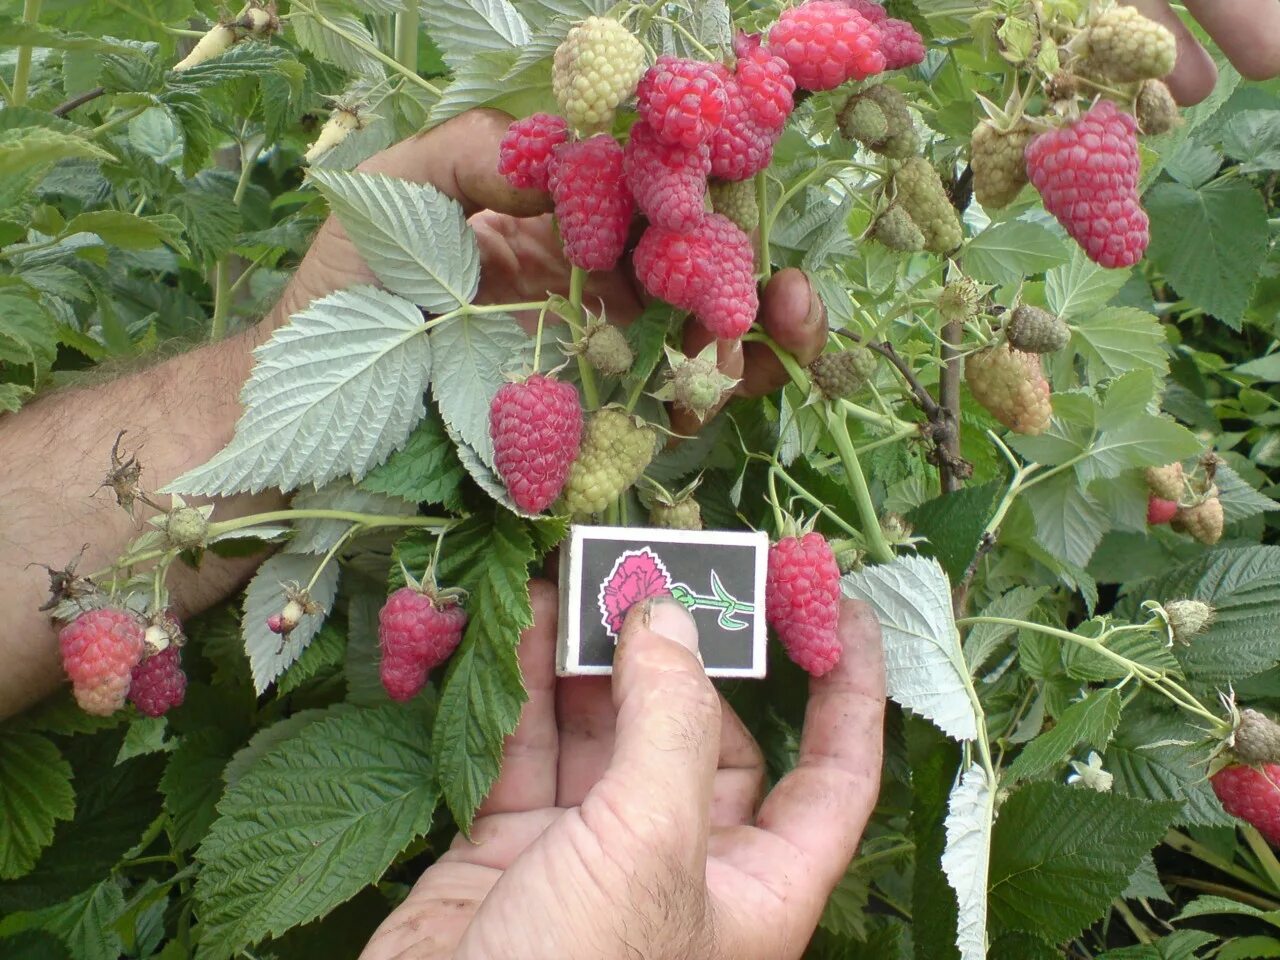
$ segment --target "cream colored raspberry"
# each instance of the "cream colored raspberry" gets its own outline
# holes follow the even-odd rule
[[[1177,502],[1184,498],[1185,488],[1183,467],[1179,461],[1165,465],[1156,467],[1148,467],[1145,471],[1145,478],[1151,493],[1160,498]]]
[[[1099,16],[1088,29],[1087,42],[1086,69],[1112,81],[1125,82],[1162,78],[1172,71],[1176,58],[1176,39],[1167,28],[1149,19],[1132,7],[1123,6],[1114,8]]]
[[[1224,513],[1220,501],[1215,495],[1193,506],[1179,509],[1172,522],[1175,528],[1186,532],[1203,545],[1213,545],[1221,538],[1224,526]]]
[[[974,129],[971,140],[971,161],[974,196],[985,209],[997,209],[1006,206],[1014,200],[1028,181],[1024,151],[1033,133],[1022,124],[1003,132],[989,122],[983,121]]]
[[[1038,435],[1046,429],[1052,417],[1051,388],[1043,375],[1040,358],[1036,355],[1011,349],[1006,342],[968,357],[965,362],[966,380],[976,400],[1004,425],[1015,432],[1027,435]]]
[[[621,409],[606,407],[596,412],[588,422],[577,458],[574,462],[563,493],[565,511],[576,518],[602,512],[638,479],[653,458],[656,448],[656,434],[653,429]]]
[[[617,20],[593,16],[572,28],[555,51],[552,78],[553,92],[564,116],[572,127],[585,134],[603,131],[611,127],[617,106],[634,93],[644,69],[645,50],[639,41]]]

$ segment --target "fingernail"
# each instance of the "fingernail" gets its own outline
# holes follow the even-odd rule
[[[698,638],[696,626],[691,615],[682,605],[673,599],[665,597],[654,597],[647,602],[643,620],[648,629],[677,643],[696,654],[698,653]]]

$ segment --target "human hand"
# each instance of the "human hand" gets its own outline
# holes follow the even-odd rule
[[[570,270],[552,226],[549,196],[539,191],[514,189],[497,171],[498,146],[511,117],[493,110],[471,110],[426,133],[397,144],[362,164],[360,170],[431,184],[462,204],[478,237],[481,259],[481,282],[476,302],[488,304],[540,300],[549,293],[568,294]],[[778,271],[762,292],[760,322],[773,339],[805,365],[822,351],[827,333],[824,305],[801,271],[791,268]],[[269,326],[278,325],[313,300],[340,288],[377,281],[335,218],[330,218],[320,231],[273,314]],[[789,379],[773,352],[764,344],[722,340],[718,348],[721,371],[740,381],[739,393],[757,397],[781,387]],[[643,311],[643,294],[626,259],[615,271],[590,275],[584,301],[594,313],[603,308],[610,322],[626,326]],[[685,332],[684,350],[693,355],[714,339],[703,327],[691,321]],[[672,410],[672,429],[677,433],[693,433],[700,422],[687,412]],[[535,312],[519,317],[531,330],[538,318]]]
[[[1248,79],[1264,81],[1280,74],[1280,2],[1276,0],[1185,0],[1185,8],[1205,29],[1240,73]],[[1184,105],[1198,103],[1212,92],[1217,78],[1217,69],[1212,59],[1172,8],[1169,0],[1123,0],[1150,19],[1162,24],[1172,31],[1177,41],[1178,52],[1176,65],[1165,81],[1177,101]]]
[[[802,956],[830,892],[847,867],[878,795],[885,682],[879,628],[868,606],[848,599],[841,606],[842,657],[834,671],[812,682],[798,765],[760,802],[765,770],[760,748],[708,680],[696,655],[697,632],[687,611],[671,601],[633,607],[621,634],[613,678],[555,678],[556,592],[549,583],[531,583],[535,623],[522,637],[519,654],[529,696],[516,731],[506,742],[502,772],[473,825],[473,842],[460,836],[374,934],[361,960],[413,957],[419,960],[591,960],[632,957],[650,960],[788,960]]]

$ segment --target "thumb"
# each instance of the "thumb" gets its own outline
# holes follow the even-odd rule
[[[604,779],[638,816],[632,821],[637,830],[653,830],[654,836],[641,838],[668,849],[700,874],[705,867],[706,846],[715,773],[718,762],[721,723],[719,698],[697,654],[697,629],[691,616],[679,603],[668,598],[656,598],[632,608],[621,633],[614,665],[613,698],[618,712],[613,759]]]

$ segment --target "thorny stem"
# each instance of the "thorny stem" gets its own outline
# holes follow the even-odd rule
[[[859,512],[869,556],[878,563],[892,563],[896,555],[884,537],[869,489],[850,436],[845,418],[837,411],[829,407],[827,411],[827,422],[828,430],[837,448]]]
[[[18,51],[9,105],[16,107],[24,106],[27,102],[28,86],[33,50],[31,45],[22,45]],[[35,25],[39,17],[42,0],[25,0],[22,18],[24,24]]]
[[[575,266],[571,268],[569,301],[574,320],[580,327],[585,327],[585,318],[582,305],[587,272],[579,267]],[[585,353],[578,353],[577,361],[584,400],[587,410],[596,410],[599,406],[599,396],[594,372],[586,358]]]
[[[315,19],[317,23],[401,76],[435,96],[440,96],[440,89],[425,79],[419,76],[416,70],[404,65],[364,39],[351,33],[329,19],[315,7],[295,2],[294,7],[303,11]]]

